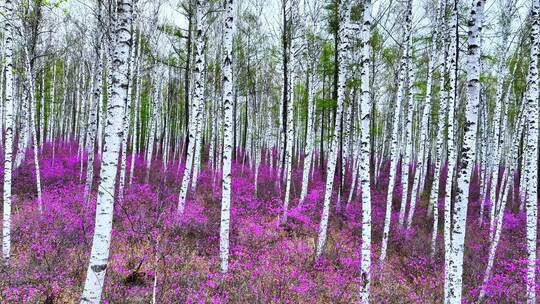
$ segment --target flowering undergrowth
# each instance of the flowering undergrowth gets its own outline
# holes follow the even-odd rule
[[[238,162],[233,165],[231,224],[231,257],[229,274],[219,274],[220,173],[203,166],[195,193],[190,193],[184,216],[180,219],[176,213],[180,175],[177,162],[164,167],[158,160],[152,165],[149,184],[144,184],[145,168],[143,158],[136,157],[134,183],[126,186],[124,199],[115,203],[112,244],[103,297],[105,303],[149,303],[155,288],[157,303],[351,303],[358,299],[359,285],[361,205],[357,196],[347,205],[348,190],[346,185],[339,212],[332,208],[327,244],[322,257],[315,261],[314,254],[324,191],[324,177],[317,168],[313,175],[305,202],[299,207],[298,200],[301,184],[301,168],[294,168],[291,206],[286,225],[281,225],[283,190],[278,186],[279,172],[266,165],[261,165],[256,191],[253,171],[247,163]],[[56,146],[54,158],[46,148],[41,159],[44,211],[39,213],[35,196],[35,176],[31,157],[14,173],[14,195],[12,223],[12,259],[0,266],[0,303],[77,303],[82,290],[92,239],[95,209],[95,192],[87,206],[83,201],[85,169],[77,155],[75,145]],[[443,241],[440,233],[438,253],[434,259],[430,259],[431,219],[426,215],[427,205],[426,194],[418,203],[412,229],[404,232],[392,224],[388,258],[384,268],[380,269],[377,264],[384,220],[387,177],[382,174],[373,185],[373,269],[372,299],[374,303],[441,303],[443,290]],[[526,256],[525,237],[525,215],[516,207],[518,203],[510,200],[504,219],[504,226],[492,277],[485,286],[487,303],[516,303],[524,301]],[[489,231],[478,223],[478,201],[473,201],[469,212],[464,271],[464,298],[467,303],[477,302],[489,249]],[[394,194],[393,223],[397,221],[402,188],[397,187]],[[347,176],[344,184],[349,186],[351,177]],[[478,185],[474,184],[473,195],[478,192]],[[99,181],[97,176],[94,181],[94,189]],[[333,207],[338,197],[334,192]]]

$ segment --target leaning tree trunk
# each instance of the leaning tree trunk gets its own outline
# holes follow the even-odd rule
[[[496,103],[493,122],[493,133],[491,137],[491,152],[489,166],[492,185],[497,185],[496,181],[499,173],[499,167],[501,160],[501,155],[503,147],[507,123],[508,115],[504,115],[501,123],[501,111],[508,111],[508,95],[511,93],[505,94],[505,81],[508,74],[507,59],[507,51],[509,39],[511,32],[511,28],[512,16],[515,11],[515,6],[514,1],[506,1],[504,6],[501,10],[500,21],[500,30],[502,33],[502,41],[499,53],[500,59],[497,71],[498,77],[496,92]],[[486,177],[482,179],[484,188],[482,189],[480,205],[480,225],[483,225],[484,211],[483,213],[486,200],[486,187],[488,172],[486,172]],[[490,240],[492,240],[496,229],[494,228],[495,222],[495,210],[492,206],[490,210]],[[500,196],[504,194],[504,190],[502,184],[504,180],[500,179],[500,194],[498,199],[496,198],[497,188],[493,191],[490,191],[490,202],[500,201]],[[514,69],[518,67],[516,64]]]
[[[392,203],[396,172],[397,171],[398,145],[399,118],[401,111],[401,105],[403,98],[405,83],[405,78],[407,71],[410,48],[411,48],[411,33],[412,11],[407,8],[412,7],[412,0],[409,0],[407,6],[406,23],[405,27],[407,31],[404,42],[405,48],[404,53],[401,59],[400,67],[399,80],[396,99],[396,103],[393,120],[391,137],[390,160],[390,169],[389,176],[386,199],[386,207],[382,241],[380,258],[379,259],[379,267],[383,268],[386,255],[390,230],[392,207]]]
[[[330,149],[330,152],[327,164],[327,171],[325,193],[323,210],[319,230],[316,253],[317,258],[321,256],[326,238],[330,207],[330,202],[333,190],[334,177],[335,173],[338,149],[341,120],[345,95],[346,74],[349,54],[350,44],[348,25],[350,17],[351,5],[350,1],[343,1],[340,7],[340,28],[339,33],[340,39],[339,43],[338,56],[339,71],[338,78],[338,90],[337,107],[335,117],[335,127]]]
[[[420,144],[414,176],[414,180],[411,195],[411,204],[406,226],[408,230],[411,227],[414,215],[416,203],[417,193],[423,191],[424,181],[428,165],[427,160],[429,153],[430,142],[429,137],[429,125],[432,106],[432,88],[433,76],[435,69],[435,64],[438,60],[439,54],[437,45],[439,36],[439,28],[440,22],[445,5],[443,4],[446,2],[441,0],[439,3],[432,36],[432,43],[430,49],[428,66],[427,71],[426,91],[425,102],[420,124]],[[433,201],[428,202],[428,214],[431,214],[431,208]],[[439,145],[434,148],[439,151]],[[433,207],[438,208],[438,206]]]
[[[404,113],[403,117],[405,120],[403,124],[404,130],[404,135],[402,144],[403,152],[401,167],[402,171],[401,174],[402,192],[402,196],[398,221],[398,226],[402,229],[406,213],[409,183],[409,178],[410,164],[413,147],[413,126],[412,122],[413,116],[413,69],[412,54],[413,50],[411,46],[407,55],[407,61],[408,63],[407,68],[408,88],[406,109],[403,109]],[[405,116],[405,110],[407,114]]]
[[[108,103],[108,116],[106,125],[103,155],[97,199],[95,228],[90,258],[81,303],[99,303],[101,296],[108,261],[112,228],[115,182],[118,166],[119,153],[123,131],[122,126],[122,117],[127,97],[129,56],[131,37],[130,29],[132,10],[132,0],[118,0],[116,38],[113,66],[111,97]]]
[[[493,239],[490,239],[490,244],[488,256],[488,261],[484,275],[483,283],[479,295],[480,303],[485,295],[485,287],[490,279],[496,252],[502,231],[503,219],[508,197],[510,192],[510,187],[516,185],[513,183],[517,167],[517,158],[520,141],[523,130],[523,124],[519,121],[513,137],[511,136],[508,138],[511,143],[510,152],[508,156],[510,159],[506,161],[506,165],[504,173],[501,179],[501,191],[498,199],[501,200],[501,204],[497,214],[496,215],[495,225]]]
[[[194,74],[194,95],[192,101],[191,119],[189,121],[189,141],[186,162],[181,185],[178,202],[177,212],[179,215],[183,215],[185,207],[185,203],[188,189],[190,183],[192,168],[194,164],[194,158],[197,130],[197,123],[200,118],[199,103],[203,102],[202,99],[204,94],[203,75],[205,57],[204,56],[204,38],[203,25],[204,7],[206,7],[206,0],[199,0],[195,2],[196,18],[196,36],[197,34]]]
[[[495,232],[494,226],[495,224],[495,210],[496,204],[494,204],[496,198],[497,188],[497,180],[499,176],[500,155],[504,136],[502,136],[500,126],[501,109],[504,102],[502,95],[503,95],[503,89],[505,72],[506,68],[504,63],[506,59],[501,59],[501,63],[499,66],[499,77],[497,87],[497,91],[495,108],[493,120],[493,131],[490,143],[491,147],[491,151],[488,162],[489,168],[486,168],[486,181],[483,183],[488,183],[488,175],[491,187],[489,196],[491,204],[490,213],[490,240],[492,240]],[[483,207],[485,203],[486,193],[482,193],[480,199],[481,210],[480,215],[480,223],[482,226],[483,220]],[[504,54],[502,54],[502,58],[504,58]]]

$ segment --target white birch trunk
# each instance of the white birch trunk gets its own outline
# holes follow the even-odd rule
[[[2,223],[2,249],[3,257],[6,261],[10,258],[11,248],[11,203],[12,169],[13,139],[13,85],[13,49],[12,22],[14,21],[13,8],[13,4],[12,0],[6,0],[4,7],[6,19],[4,26],[4,34],[5,42],[4,46],[5,62],[5,101],[4,105],[5,109],[5,133],[4,156],[3,214]]]
[[[306,197],[309,183],[309,173],[311,166],[313,149],[314,139],[313,132],[314,112],[315,104],[314,106],[315,90],[316,86],[315,82],[316,76],[313,69],[311,69],[310,79],[309,83],[307,87],[308,103],[307,130],[306,139],[306,143],[304,156],[303,173],[301,194],[299,204],[301,205]]]
[[[204,123],[206,117],[205,112],[205,104],[206,96],[204,87],[206,86],[206,72],[203,72],[201,75],[203,86],[201,98],[199,101],[199,110],[198,108],[199,116],[197,122],[196,131],[196,135],[195,150],[191,181],[191,191],[195,192],[197,183],[200,164],[201,155],[203,148],[202,146]],[[203,63],[204,70],[206,70],[206,67]]]
[[[41,89],[40,104],[40,118],[39,122],[40,128],[39,132],[40,132],[39,136],[40,144],[39,142],[40,147],[43,147],[44,141],[45,143],[44,136],[44,131],[45,127],[44,122],[45,102],[45,92],[44,88],[45,86],[44,77],[45,73],[45,69],[44,69],[41,74],[41,84],[40,91]]]
[[[27,88],[27,99],[30,105],[30,119],[29,123],[31,130],[33,145],[34,163],[35,167],[37,200],[38,204],[38,209],[41,214],[43,209],[42,202],[41,179],[40,172],[38,148],[38,144],[36,128],[36,108],[35,89],[33,81],[33,74],[31,70],[29,57],[28,56],[28,51],[26,48],[25,53],[25,60],[24,58],[26,84]]]
[[[440,0],[438,6],[437,15],[435,21],[434,28],[432,34],[432,42],[430,48],[429,58],[427,71],[426,90],[426,94],[424,107],[422,115],[420,131],[421,135],[420,142],[420,154],[418,158],[414,181],[413,190],[411,198],[411,211],[407,223],[407,228],[411,227],[414,214],[414,209],[413,205],[416,201],[416,187],[419,186],[418,190],[420,193],[423,191],[424,179],[427,173],[427,161],[429,153],[429,125],[432,106],[432,90],[433,76],[435,69],[435,63],[438,62],[439,54],[437,42],[439,42],[439,31],[440,21],[445,8],[445,1]],[[437,199],[434,201],[430,199],[428,203],[428,215],[431,215],[432,210],[439,207],[434,205]],[[436,165],[436,174],[434,177],[435,182],[437,182],[440,171],[440,161],[438,170]],[[440,147],[438,142],[435,148],[437,152],[440,151]],[[439,155],[437,153],[435,162],[439,160]],[[443,132],[438,132],[437,139],[441,138],[440,134],[438,134]],[[438,130],[442,130],[441,126]],[[421,167],[417,167],[419,163]],[[438,191],[438,184],[437,186],[437,193]]]
[[[294,129],[293,120],[294,110],[293,103],[295,100],[295,96],[294,92],[295,86],[298,82],[299,75],[297,71],[299,63],[299,59],[296,53],[299,48],[298,42],[293,39],[294,28],[297,24],[296,20],[298,19],[298,10],[297,3],[294,3],[293,0],[288,0],[288,10],[290,11],[289,26],[294,27],[290,31],[289,43],[293,45],[289,45],[289,72],[290,73],[287,91],[290,97],[288,98],[286,115],[287,117],[287,132],[285,160],[285,172],[284,176],[286,180],[286,185],[284,201],[284,208],[282,220],[284,224],[287,220],[288,207],[290,202],[291,183],[292,175],[292,161],[294,150]]]
[[[137,64],[136,74],[134,79],[136,79],[135,98],[135,102],[134,119],[132,137],[132,142],[133,148],[132,148],[130,169],[129,176],[129,185],[131,185],[133,181],[136,155],[138,155],[138,147],[139,143],[138,138],[138,128],[140,112],[140,101],[141,75],[140,77],[141,55],[137,59]],[[138,44],[139,49],[138,54],[142,51],[140,50],[141,40],[141,35],[139,35],[139,39]]]
[[[15,169],[19,168],[22,164],[25,159],[28,142],[30,138],[28,133],[30,132],[30,125],[28,121],[29,113],[29,102],[28,98],[18,98],[22,101],[20,114],[21,124],[21,128],[19,132],[19,138],[17,144],[17,153],[15,159]]]
[[[231,190],[231,167],[233,143],[233,100],[234,96],[233,89],[233,74],[232,70],[233,60],[233,52],[232,47],[234,31],[234,16],[235,16],[233,0],[226,0],[225,7],[223,46],[223,72],[222,76],[223,90],[223,144],[222,167],[222,187],[221,210],[220,233],[220,258],[221,262],[220,267],[221,272],[226,273],[228,270],[229,248],[229,237]]]
[[[399,118],[401,111],[401,106],[403,98],[405,83],[405,76],[407,72],[408,61],[408,57],[411,41],[411,33],[412,11],[408,9],[412,6],[412,0],[409,0],[407,5],[406,26],[406,35],[404,40],[405,48],[404,53],[401,59],[400,67],[399,80],[396,99],[396,104],[393,118],[391,142],[390,155],[390,165],[389,180],[387,190],[386,205],[385,218],[383,232],[383,236],[381,248],[381,253],[379,261],[379,265],[382,269],[385,261],[391,222],[392,206],[393,193],[395,184],[395,178],[397,169],[398,147]]]
[[[361,148],[360,161],[360,179],[362,198],[362,234],[361,257],[361,278],[360,303],[369,304],[371,273],[371,209],[370,164],[371,151],[370,150],[370,126],[372,103],[370,92],[370,69],[371,47],[370,43],[371,33],[371,0],[365,0],[362,31],[362,59],[361,82],[361,105],[360,109],[361,131],[361,137],[360,144]]]
[[[409,183],[409,176],[411,156],[413,148],[412,138],[413,136],[413,126],[412,122],[413,116],[413,67],[412,56],[413,48],[409,47],[407,56],[408,82],[407,107],[404,111],[406,110],[407,114],[403,116],[405,120],[403,124],[404,130],[404,136],[402,145],[403,147],[403,154],[401,166],[402,172],[402,196],[398,221],[399,227],[403,227],[404,220],[406,214]],[[412,13],[412,6],[411,8],[411,15]],[[413,193],[414,189],[412,189]]]
[[[457,13],[457,1],[454,1],[448,32],[449,50],[446,60],[446,64],[448,68],[449,75],[447,99],[448,113],[447,150],[448,150],[447,164],[447,177],[445,187],[444,212],[444,238],[445,272],[444,299],[446,300],[449,295],[449,261],[451,257],[451,225],[452,221],[451,208],[451,195],[457,157],[456,149],[454,141],[455,137],[454,130],[454,115],[456,104],[456,90],[457,68]]]
[[[122,202],[123,200],[125,180],[126,178],[127,155],[128,145],[129,129],[131,122],[132,89],[135,78],[133,78],[134,64],[135,66],[136,49],[134,45],[132,45],[129,57],[128,79],[128,83],[127,98],[123,118],[123,134],[122,138],[121,159],[121,165],[120,170],[118,191],[119,201]],[[132,23],[132,27],[134,31],[134,28]]]
[[[409,140],[410,147],[413,163],[416,157],[415,165],[413,173],[413,183],[411,189],[411,197],[410,204],[407,216],[407,220],[405,226],[408,230],[411,226],[414,215],[416,204],[417,195],[420,172],[422,168],[423,155],[417,151],[414,155],[415,146],[415,142],[412,138],[414,135],[414,126],[415,125],[411,124],[411,134]],[[414,88],[413,84],[415,72],[413,71],[411,74],[409,82],[409,88],[410,90],[409,95],[410,103],[412,103],[414,94]],[[425,139],[423,139],[427,142],[424,143],[421,138],[421,142],[420,146],[417,150],[423,147],[429,147],[429,142]],[[420,120],[424,119],[422,117]],[[422,123],[420,121],[420,126]],[[427,130],[423,130],[427,132]],[[405,195],[405,199],[407,198]],[[422,130],[419,131],[422,132]]]
[[[527,304],[536,303],[535,281],[537,232],[537,198],[538,176],[538,117],[539,113],[538,104],[539,95],[538,86],[538,58],[540,51],[540,0],[533,0],[531,11],[532,28],[531,29],[531,49],[529,70],[527,78],[528,88],[526,97],[527,105],[527,122],[526,126],[528,133],[526,145],[527,155],[525,166],[524,166],[527,179],[526,187],[527,191],[525,207],[526,213],[527,264]]]
[[[193,165],[197,132],[197,123],[199,120],[201,114],[199,105],[202,101],[203,93],[203,86],[204,52],[204,42],[203,23],[204,9],[206,6],[206,0],[197,0],[195,6],[196,14],[196,46],[194,74],[194,95],[192,99],[192,107],[191,116],[189,122],[189,140],[186,163],[184,171],[179,195],[177,212],[181,216],[184,212],[187,193],[190,182],[192,169]]]
[[[504,102],[503,98],[502,98],[506,67],[505,63],[504,54],[502,54],[501,64],[499,66],[499,77],[497,87],[497,92],[493,122],[493,133],[490,140],[491,151],[488,163],[490,167],[488,171],[486,167],[486,176],[490,176],[489,179],[491,182],[490,200],[491,204],[490,213],[490,240],[492,240],[495,232],[494,225],[495,227],[495,206],[494,202],[496,201],[497,185],[497,181],[499,174],[500,149],[504,141],[504,137],[500,131],[500,125],[501,109]],[[481,197],[480,206],[481,204],[480,221],[481,225],[483,221],[483,209],[486,193]],[[501,188],[502,190],[502,183]]]
[[[158,127],[158,121],[160,116],[160,112],[161,98],[160,99],[161,91],[161,80],[159,80],[159,84],[157,84],[158,78],[156,68],[158,67],[154,66],[152,76],[154,81],[154,85],[151,98],[152,98],[152,112],[149,124],[150,126],[148,134],[148,141],[146,155],[146,164],[145,179],[145,183],[149,183],[149,179],[150,171],[152,163],[154,151],[154,144],[156,131]]]
[[[102,77],[103,69],[102,50],[98,44],[96,52],[96,60],[93,84],[93,92],[91,100],[89,123],[87,131],[87,144],[86,148],[87,152],[87,171],[86,180],[83,199],[84,197],[85,206],[87,206],[90,200],[90,196],[92,189],[94,174],[94,165],[96,134],[98,126],[97,117],[102,94]]]
[[[112,83],[111,98],[108,104],[108,116],[105,134],[103,157],[100,175],[101,180],[98,189],[95,228],[90,258],[81,303],[99,303],[101,298],[109,254],[112,228],[114,195],[119,153],[123,131],[121,118],[124,112],[124,105],[127,100],[129,55],[131,40],[131,34],[129,28],[131,23],[132,5],[131,0],[118,0],[117,15],[115,50]]]
[[[89,85],[87,89],[88,91],[85,97],[85,105],[84,110],[86,114],[85,121],[83,122],[81,121],[82,126],[81,129],[81,133],[84,138],[81,142],[81,146],[78,153],[80,160],[79,181],[82,181],[83,176],[84,164],[84,153],[87,149],[86,148],[88,145],[89,140],[89,136],[86,135],[87,131],[90,127],[91,114],[93,102],[92,102],[95,79],[94,76],[91,76]],[[96,64],[98,64],[97,59],[90,70],[93,74],[96,69]]]
[[[334,132],[331,144],[327,165],[327,172],[323,210],[319,230],[316,253],[316,257],[320,257],[322,253],[326,240],[331,198],[333,191],[334,176],[336,169],[336,165],[339,141],[341,116],[343,111],[343,105],[345,97],[346,72],[350,46],[348,27],[350,17],[351,5],[350,1],[343,1],[340,6],[340,21],[338,55],[339,72],[338,77],[338,93]]]
[[[360,164],[359,158],[354,155],[358,154],[357,143],[355,142],[353,149],[353,160],[351,168],[353,170],[352,173],[352,179],[349,194],[347,201],[346,210],[348,209],[353,198],[353,196],[357,186],[356,184],[357,182]]]
[[[433,259],[435,255],[438,231],[439,211],[439,185],[441,170],[442,165],[443,167],[443,160],[444,130],[448,109],[448,96],[446,91],[442,89],[440,98],[437,128],[437,137],[435,147],[435,165],[432,186],[429,198],[428,210],[428,214],[431,209],[429,206],[432,205],[433,215],[433,225],[431,245],[431,258]],[[445,63],[447,59],[440,56],[436,59],[432,57],[431,60],[435,60],[443,66],[443,74],[447,74],[448,67]],[[441,0],[440,7],[440,25],[445,27],[443,19],[443,15],[446,9],[446,2]],[[441,33],[440,38],[447,33]]]
[[[497,215],[494,235],[492,240],[490,240],[490,244],[488,256],[488,261],[484,275],[483,283],[479,295],[479,301],[482,301],[485,295],[485,287],[491,276],[491,272],[493,267],[496,252],[501,235],[505,208],[510,191],[510,187],[514,188],[514,177],[516,169],[518,151],[522,132],[522,124],[518,122],[517,132],[513,133],[515,134],[511,145],[509,157],[511,157],[510,161],[506,162],[506,166],[504,174],[501,180],[501,192],[499,200],[501,200],[501,204],[498,210]]]
[[[293,113],[294,111],[293,106],[294,96],[294,92],[290,92],[293,90],[295,83],[294,83],[296,79],[295,72],[291,71],[289,81],[289,91],[290,97],[287,104],[287,131],[286,150],[286,154],[285,173],[286,185],[284,201],[284,208],[282,221],[284,224],[287,220],[288,207],[290,200],[292,169],[293,142],[294,133],[293,120]],[[294,61],[294,57],[291,53],[291,61],[293,70],[295,66]]]
[[[53,140],[53,135],[55,115],[56,101],[56,63],[57,62],[53,61],[52,78],[53,76],[52,82],[51,95],[51,99],[49,108],[48,123],[47,121],[48,127],[47,137],[49,142]]]
[[[448,293],[445,299],[445,303],[461,303],[464,244],[465,236],[467,211],[468,207],[470,182],[471,175],[474,168],[474,163],[476,152],[476,140],[478,113],[478,109],[480,97],[480,71],[481,67],[480,60],[480,35],[482,27],[483,16],[484,0],[474,0],[468,22],[469,26],[467,67],[467,83],[466,120],[463,138],[463,144],[461,154],[461,163],[459,167],[457,183],[456,201],[452,212],[453,218],[451,234],[451,251],[449,257],[449,274]]]

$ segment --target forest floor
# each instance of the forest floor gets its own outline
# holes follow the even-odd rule
[[[353,303],[359,298],[360,232],[361,205],[358,196],[346,207],[349,187],[346,186],[341,213],[335,210],[337,194],[333,198],[327,242],[322,257],[315,262],[314,254],[324,191],[324,179],[317,168],[314,173],[306,200],[302,207],[297,206],[301,183],[301,168],[294,168],[291,208],[287,225],[279,225],[282,212],[282,190],[278,186],[276,172],[261,164],[256,195],[253,172],[246,163],[233,163],[230,272],[225,275],[219,273],[220,172],[212,172],[203,166],[197,185],[197,192],[189,194],[185,214],[180,220],[176,214],[180,177],[177,163],[169,164],[165,172],[161,161],[154,161],[148,184],[143,183],[145,173],[143,159],[136,159],[134,184],[127,185],[123,202],[115,202],[112,243],[103,296],[104,303],[151,303],[155,280],[157,303]],[[81,294],[92,240],[95,210],[95,190],[90,204],[86,207],[83,200],[85,170],[81,173],[81,161],[76,155],[76,145],[58,145],[53,159],[52,148],[45,149],[41,160],[44,210],[39,214],[35,197],[35,174],[30,151],[25,164],[14,172],[14,199],[12,213],[12,257],[9,264],[0,265],[0,303],[78,303]],[[384,219],[387,177],[381,176],[373,188],[372,281],[372,303],[441,303],[443,294],[444,261],[441,212],[437,256],[430,260],[432,219],[426,216],[427,201],[424,194],[418,204],[411,230],[397,230],[397,216],[401,194],[399,187],[395,190],[391,232],[387,261],[382,271],[377,267]],[[525,293],[525,216],[511,199],[507,209],[492,278],[486,285],[487,297],[484,303],[523,303]],[[472,191],[473,200],[469,211],[464,270],[464,300],[476,304],[487,260],[489,232],[487,227],[479,225],[478,183]],[[346,177],[345,184],[350,186],[350,177]],[[93,188],[99,183],[96,176]],[[99,168],[96,164],[95,171],[98,176]]]

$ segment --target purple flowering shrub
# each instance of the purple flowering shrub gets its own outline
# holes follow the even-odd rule
[[[230,244],[230,268],[227,274],[219,273],[219,237],[221,190],[221,172],[212,170],[207,163],[203,165],[197,183],[197,191],[189,193],[184,216],[180,218],[176,212],[183,165],[171,160],[165,167],[159,158],[153,161],[149,174],[149,183],[145,183],[146,172],[144,158],[136,156],[134,183],[126,186],[123,200],[115,200],[112,241],[103,297],[104,303],[149,303],[155,291],[158,303],[352,303],[358,299],[361,237],[361,197],[358,193],[347,203],[352,178],[349,172],[344,178],[344,192],[341,196],[341,210],[336,212],[337,186],[333,194],[328,236],[322,257],[316,260],[315,251],[324,194],[325,176],[317,164],[303,205],[299,204],[302,176],[302,166],[293,166],[291,200],[287,223],[282,225],[284,188],[279,185],[279,172],[263,162],[255,186],[255,173],[240,151],[233,167]],[[99,163],[95,165],[94,191],[89,204],[85,206],[83,197],[86,174],[85,154],[82,161],[77,154],[77,145],[57,145],[54,158],[50,146],[46,146],[40,163],[43,189],[43,213],[39,214],[35,192],[35,174],[32,158],[28,156],[22,167],[15,171],[13,183],[12,236],[12,257],[9,263],[0,263],[0,303],[78,303],[84,281],[92,241],[96,199],[95,189],[99,181]],[[384,220],[388,178],[386,169],[372,184],[372,302],[377,303],[438,303],[442,301],[444,283],[443,190],[439,198],[440,215],[437,255],[430,259],[432,219],[426,215],[431,181],[427,183],[426,192],[419,195],[412,228],[408,230],[397,228],[397,223],[402,191],[399,167],[393,199],[392,222],[386,264],[382,270],[378,265]],[[526,278],[525,214],[519,211],[518,195],[513,193],[504,216],[504,224],[491,278],[485,285],[486,303],[519,303],[524,301]],[[476,176],[472,186],[464,262],[464,298],[467,303],[477,303],[489,252],[489,225],[479,225],[479,184]],[[443,168],[441,186],[445,183],[447,168]]]

